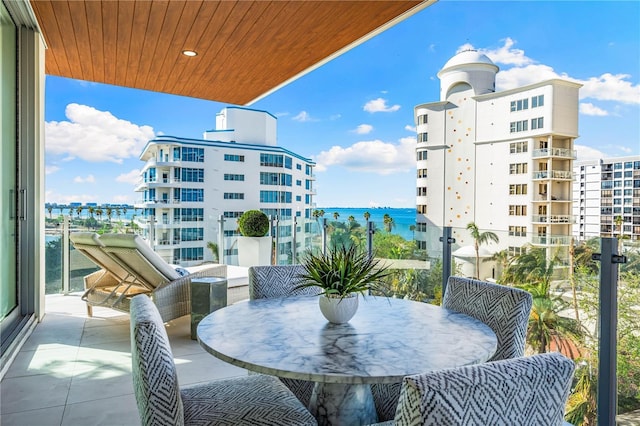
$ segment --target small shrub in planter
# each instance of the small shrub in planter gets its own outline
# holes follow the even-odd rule
[[[238,220],[238,229],[242,236],[251,237],[263,237],[268,233],[270,224],[268,216],[263,212],[259,210],[250,210],[243,213]]]

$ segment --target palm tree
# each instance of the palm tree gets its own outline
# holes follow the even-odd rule
[[[106,215],[108,219],[109,222],[111,222],[112,212],[113,214],[112,208],[108,207],[106,209]]]
[[[559,313],[567,308],[567,303],[558,297],[551,297],[549,293],[545,293],[542,287],[537,288],[531,285],[528,289],[533,294],[533,300],[530,317],[528,322],[527,337],[527,341],[537,353],[545,353],[551,349],[551,343],[555,344],[555,350],[561,351],[564,350],[573,355],[573,348],[570,342],[578,340],[581,335],[580,324],[573,319],[562,316]]]
[[[383,224],[385,229],[389,234],[394,227],[395,229],[395,223],[393,219],[390,215],[385,213],[383,217]]]
[[[415,239],[415,234],[416,226],[417,225],[413,224],[409,226],[409,229],[412,233],[412,239]]]
[[[340,216],[338,212],[334,212],[333,215],[335,221],[337,221],[339,217]]]
[[[507,269],[509,265],[511,257],[507,249],[503,249],[495,253],[489,258],[484,261],[492,261],[496,262],[500,267],[500,273],[498,281],[502,284],[502,275]]]
[[[211,250],[213,257],[213,261],[217,263],[218,263],[219,259],[218,250],[218,244],[210,241],[207,244],[207,248]]]
[[[76,208],[76,212],[79,219],[83,210],[83,206],[79,206]]]
[[[88,209],[89,214],[91,218],[93,218],[95,210],[96,209],[92,206],[89,206]]]
[[[369,221],[371,214],[367,211],[366,210],[363,214],[363,218],[364,217],[366,222],[370,222]]]
[[[95,208],[95,213],[101,221],[102,213],[103,215],[103,210],[101,208],[97,208],[96,210]]]
[[[355,217],[352,215],[350,215],[347,219],[349,223],[351,223],[355,221]]]
[[[53,207],[50,205],[48,205],[47,208],[47,210],[49,214],[50,219],[52,219],[52,213]]]
[[[121,212],[120,208],[116,208],[115,212],[118,219],[120,222]]]
[[[476,255],[476,263],[475,261],[476,269],[476,278],[479,278],[479,272],[480,256],[479,252],[480,246],[489,242],[493,242],[498,243],[500,238],[494,233],[490,231],[481,232],[475,222],[471,222],[467,225],[466,229],[470,231],[471,235],[474,240],[474,247]]]
[[[619,241],[622,237],[623,227],[622,228],[623,222],[623,217],[621,216],[616,216],[614,219],[614,224],[616,225],[618,232],[618,239]]]

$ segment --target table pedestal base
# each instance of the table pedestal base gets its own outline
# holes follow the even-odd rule
[[[312,414],[316,417],[319,426],[362,425],[369,425],[377,422],[377,415],[370,387],[368,384],[350,384],[322,383],[316,382],[312,394],[309,408]]]

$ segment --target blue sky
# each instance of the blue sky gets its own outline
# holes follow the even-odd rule
[[[585,84],[580,90],[579,138],[575,141],[579,159],[640,155],[640,1],[563,2],[551,1],[512,2],[444,1],[439,2],[256,103],[250,106],[278,116],[278,145],[316,161],[316,202],[319,207],[415,207],[415,131],[412,112],[416,104],[438,101],[440,88],[436,73],[458,50],[473,47],[488,55],[501,69],[496,78],[498,91],[559,77]],[[137,157],[148,139],[160,134],[201,139],[203,131],[214,128],[216,114],[228,104],[47,76],[45,94],[46,202],[132,203],[140,196],[132,191],[142,164]]]

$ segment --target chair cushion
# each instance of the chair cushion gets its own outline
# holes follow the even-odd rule
[[[185,425],[260,425],[317,425],[316,420],[289,390],[275,377],[257,374],[217,381],[195,386],[183,387],[181,393],[184,406],[184,417]]]
[[[524,356],[524,351],[527,327],[532,304],[532,295],[525,291],[511,287],[473,279],[451,276],[448,280],[442,307],[471,316],[488,325],[495,332],[497,339],[497,348],[496,352],[489,361],[493,361]]]
[[[528,357],[518,358],[452,369],[436,371],[404,378],[399,404],[395,419],[395,426],[416,425],[472,425],[512,426],[562,425],[565,405],[568,397],[575,365],[573,361],[558,353],[547,353]]]
[[[149,285],[155,287],[168,281],[173,281],[181,276],[170,265],[148,245],[144,239],[137,235],[131,234],[117,234],[113,233],[100,235],[100,240],[105,246],[105,250],[117,257],[119,261],[125,264]],[[117,249],[130,249],[127,251],[119,252]]]
[[[157,309],[149,297],[145,295],[139,295],[132,298],[130,308],[131,350],[133,385],[142,426],[165,426],[184,425],[183,405],[181,399],[176,369],[169,341],[164,324]]]
[[[94,263],[114,276],[119,282],[125,280],[129,274],[107,253],[103,249],[104,245],[99,239],[98,233],[90,232],[72,232],[69,237],[75,248]]]
[[[317,295],[319,292],[317,288],[311,287],[307,287],[295,289],[296,286],[302,283],[301,275],[305,273],[305,268],[300,265],[273,265],[271,266],[255,266],[249,268],[249,291],[251,300],[267,298],[308,295]]]

